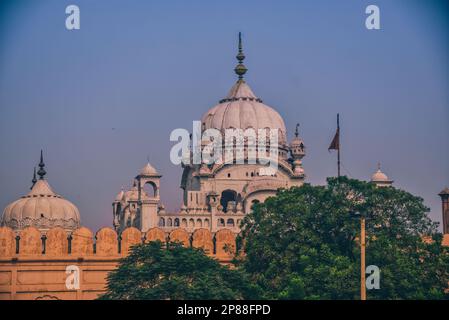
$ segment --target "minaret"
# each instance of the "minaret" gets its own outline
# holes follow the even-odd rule
[[[443,233],[445,234],[449,234],[449,189],[447,186],[446,188],[442,190],[439,194],[441,198],[442,202],[442,215],[443,229]]]

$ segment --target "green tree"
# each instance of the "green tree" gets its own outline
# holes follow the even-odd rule
[[[360,249],[358,240],[360,229],[360,221],[351,217],[350,212],[361,212],[367,214],[366,232],[367,236],[366,265],[377,265],[380,269],[380,289],[367,290],[368,299],[436,299],[449,298],[443,291],[448,288],[449,274],[449,249],[441,245],[442,235],[437,233],[437,225],[426,216],[429,210],[424,205],[422,199],[392,187],[379,188],[370,183],[341,177],[329,178],[326,186],[312,186],[308,184],[286,190],[280,190],[276,197],[269,198],[262,204],[254,205],[252,213],[245,218],[242,225],[243,230],[239,241],[244,244],[245,255],[237,261],[264,292],[264,298],[275,299],[358,299],[360,287]],[[433,242],[423,242],[423,236],[429,236]]]
[[[117,269],[109,274],[107,280],[107,292],[99,299],[201,299],[251,299],[259,291],[250,284],[244,273],[221,265],[215,260],[205,255],[202,250],[193,248],[185,248],[178,243],[171,243],[167,246],[158,241],[138,245],[133,247],[130,254],[126,258],[122,259]]]

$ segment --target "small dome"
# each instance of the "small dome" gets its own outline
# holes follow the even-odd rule
[[[248,128],[253,128],[257,132],[258,129],[279,129],[279,142],[286,145],[286,130],[284,122],[279,113],[272,108],[262,103],[260,99],[255,96],[251,89],[244,80],[238,80],[225,99],[221,100],[219,104],[207,111],[202,117],[202,129],[205,130],[210,128],[214,128],[224,132],[224,130],[232,128],[245,130]]]
[[[76,206],[69,201],[54,192],[46,180],[41,179],[36,181],[30,192],[26,195],[8,205],[4,210],[1,225],[10,227],[14,229],[22,229],[29,226],[33,226],[41,230],[47,230],[53,227],[59,226],[67,230],[74,230],[80,226],[80,215]]]
[[[371,181],[374,182],[385,182],[389,181],[388,176],[385,174],[379,169],[372,175]]]
[[[159,175],[156,169],[148,162],[147,163],[140,171],[139,175],[144,176],[157,176]]]
[[[386,174],[381,171],[380,164],[378,164],[378,170],[373,174],[371,178],[371,182],[375,183],[379,185],[390,185],[394,182],[393,181],[389,179],[389,178]]]

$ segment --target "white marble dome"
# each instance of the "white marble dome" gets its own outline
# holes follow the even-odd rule
[[[54,192],[46,180],[40,179],[33,186],[31,191],[26,195],[8,205],[5,209],[2,216],[1,225],[11,227],[12,229],[19,230],[29,226],[33,226],[41,230],[47,230],[53,227],[62,227],[68,231],[77,229],[80,225],[80,215],[76,206],[72,203]]]
[[[202,130],[213,128],[223,131],[230,128],[241,129],[253,128],[257,132],[258,129],[279,129],[279,142],[286,145],[286,129],[284,121],[277,111],[263,103],[261,99],[257,98],[251,89],[245,81],[240,78],[231,89],[227,97],[221,100],[219,104],[212,108],[203,115],[201,120],[202,124]]]

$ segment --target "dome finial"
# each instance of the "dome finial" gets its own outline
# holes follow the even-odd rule
[[[41,150],[40,158],[39,169],[37,173],[39,176],[41,181],[42,179],[43,181],[45,174],[46,176],[46,172],[44,168],[45,166],[43,159],[43,151]]]
[[[32,189],[36,183],[37,182],[36,173],[36,167],[34,167],[33,177],[32,181],[32,185],[30,189]]]
[[[245,58],[245,56],[243,52],[242,45],[241,32],[239,32],[239,36],[238,53],[236,57],[238,61],[238,65],[236,66],[234,70],[237,75],[239,76],[239,80],[243,80],[243,75],[247,72],[247,68],[243,65],[243,61]]]
[[[300,126],[298,122],[296,125],[295,133],[295,137],[298,137],[299,135],[299,126]]]
[[[377,167],[380,172],[381,168],[381,163],[379,162],[378,161],[377,166]]]

